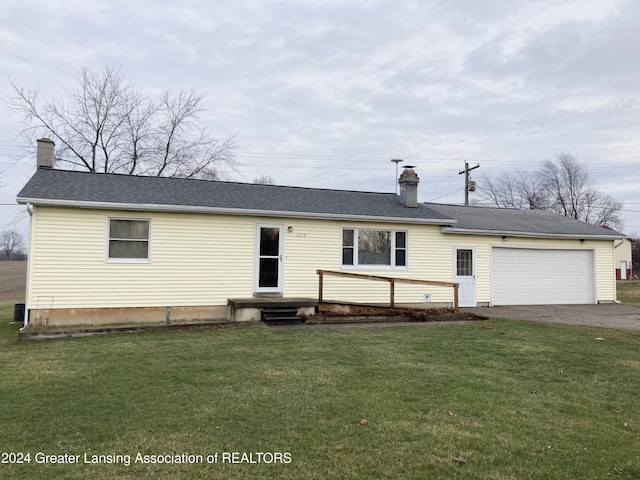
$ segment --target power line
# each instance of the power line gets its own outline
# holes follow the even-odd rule
[[[435,198],[430,200],[427,201],[429,202],[433,202],[440,199],[456,193],[458,193],[464,190],[464,188],[461,188],[454,191],[441,196]]]
[[[359,155],[339,154],[341,155],[327,154],[293,153],[280,153],[248,151],[239,151],[236,156],[239,158],[247,157],[252,158],[258,157],[288,159],[300,159],[338,161],[346,160],[353,161],[369,161],[374,160],[387,161],[389,156]],[[488,163],[492,165],[510,165],[514,163],[529,165],[538,165],[541,160],[516,161],[515,159],[495,158],[466,158],[474,162],[481,162]],[[404,160],[415,162],[459,162],[466,159],[455,157],[442,157],[404,156]],[[592,161],[594,162],[580,161],[582,165],[605,169],[614,168],[628,168],[633,165],[603,165],[601,161]],[[6,141],[0,140],[0,146],[11,146],[23,148],[30,148],[31,144]],[[1,153],[0,156],[8,156]]]

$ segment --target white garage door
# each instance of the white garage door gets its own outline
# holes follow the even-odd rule
[[[594,253],[590,250],[567,250],[511,248],[493,247],[492,252],[492,301],[494,305],[574,304],[582,304],[595,303]]]

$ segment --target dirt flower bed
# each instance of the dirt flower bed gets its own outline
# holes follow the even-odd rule
[[[403,308],[395,308],[376,306],[331,304],[321,304],[317,315],[305,317],[305,323],[361,323],[400,322],[432,322],[455,321],[473,321],[486,319],[467,312],[456,311],[451,308],[433,308],[425,309]]]

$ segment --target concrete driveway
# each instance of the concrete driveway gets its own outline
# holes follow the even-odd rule
[[[504,318],[520,320],[528,320],[552,323],[556,323],[633,330],[640,330],[640,307],[620,304],[602,304],[600,305],[553,305],[531,306],[505,306],[470,308],[460,309],[482,316],[492,318]]]

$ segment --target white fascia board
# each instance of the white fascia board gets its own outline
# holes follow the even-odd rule
[[[506,231],[471,229],[441,227],[442,233],[472,235],[483,235],[532,238],[553,238],[574,239],[607,240],[614,240],[626,237],[622,235],[604,235],[582,234],[558,234],[542,233],[528,232]]]
[[[35,199],[18,197],[17,201],[20,205],[29,203],[35,205],[79,208],[90,209],[140,211],[175,212],[200,213],[248,216],[302,218],[333,220],[347,220],[351,221],[393,223],[403,224],[448,225],[458,223],[452,219],[436,219],[401,217],[367,216],[361,215],[303,212],[279,211],[252,209],[243,209],[197,206],[173,205],[145,204],[111,203],[49,199]]]

